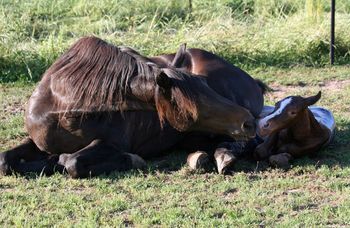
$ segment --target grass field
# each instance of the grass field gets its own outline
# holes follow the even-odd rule
[[[101,226],[183,226],[218,227],[249,226],[292,227],[296,226],[315,227],[350,227],[350,99],[350,32],[350,2],[346,0],[337,0],[337,65],[332,67],[327,64],[328,52],[329,8],[328,1],[318,0],[268,0],[247,0],[193,1],[191,13],[187,1],[123,1],[86,1],[82,0],[30,1],[19,1],[0,0],[0,152],[12,147],[26,136],[23,120],[24,107],[40,76],[56,57],[80,36],[94,34],[118,45],[133,46],[146,55],[174,52],[180,43],[187,42],[189,47],[202,47],[217,53],[270,85],[276,90],[266,95],[266,103],[271,104],[281,98],[291,94],[310,95],[320,90],[324,93],[319,104],[333,111],[337,121],[337,130],[335,141],[315,157],[296,160],[290,170],[270,169],[265,162],[256,163],[245,161],[238,161],[233,175],[222,176],[214,172],[198,173],[190,171],[184,163],[186,156],[183,152],[173,152],[166,158],[150,161],[148,171],[143,172],[135,171],[82,180],[75,180],[59,175],[48,177],[29,176],[25,177],[0,177],[0,227],[15,226],[19,227],[68,226],[92,227]]]

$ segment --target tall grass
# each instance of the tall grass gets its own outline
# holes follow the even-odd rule
[[[212,51],[224,57],[233,63],[244,68],[252,68],[269,66],[288,67],[296,65],[317,66],[328,64],[329,28],[329,1],[321,0],[194,0],[190,9],[188,0],[53,0],[49,1],[45,0],[0,0],[0,82],[19,81],[36,81],[48,66],[70,45],[80,37],[86,35],[96,35],[117,45],[127,45],[135,48],[145,55],[155,55],[166,52],[174,52],[180,43],[187,42],[189,47],[199,47]],[[337,0],[336,29],[336,56],[337,64],[343,64],[350,61],[350,36],[349,32],[350,16],[350,0]]]

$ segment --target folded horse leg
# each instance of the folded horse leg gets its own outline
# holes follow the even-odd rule
[[[236,158],[231,150],[221,147],[220,147],[215,150],[214,157],[214,161],[218,170],[219,174],[224,174],[227,170],[229,168],[233,165],[236,160]],[[207,170],[211,165],[211,159],[207,153],[203,151],[196,151],[196,152],[189,154],[187,158],[187,163],[190,168],[194,170],[202,169],[206,169]]]
[[[300,157],[314,153],[319,148],[318,144],[312,141],[311,143],[304,142],[306,143],[302,145],[295,144],[297,143],[292,143],[286,144],[280,147],[275,155],[270,156],[269,160],[270,164],[276,167],[284,168],[288,168],[290,166],[289,162],[294,158]]]
[[[114,171],[126,171],[132,169],[142,169],[146,167],[146,163],[142,158],[135,154],[127,153],[123,153],[117,150],[116,148],[101,140],[95,140],[84,148],[72,154],[61,154],[59,158],[59,164],[64,166],[69,175],[74,178],[83,178],[93,176],[97,176],[103,174],[108,174]]]
[[[250,155],[252,150],[255,148],[258,140],[255,139],[247,142],[226,141],[219,144],[213,150],[210,150],[209,156],[205,151],[198,151],[194,153],[189,154],[187,160],[187,164],[193,169],[206,168],[210,162],[213,156],[218,172],[221,174],[225,173],[228,169],[232,167],[237,158],[245,156]]]
[[[33,173],[50,175],[54,172],[56,168],[59,169],[57,166],[58,156],[56,155],[50,155],[47,153],[39,150],[33,141],[29,138],[27,138],[18,146],[10,150],[0,153],[0,174],[5,175],[9,175],[13,173],[25,174],[26,173]]]
[[[214,156],[217,167],[219,173],[225,173],[228,169],[232,167],[236,160],[243,157],[250,157],[257,146],[258,146],[262,139],[256,137],[256,138],[252,139],[248,141],[238,141],[224,142],[220,143],[215,151]]]
[[[273,133],[264,140],[264,142],[257,146],[253,154],[253,157],[257,160],[263,160],[269,158],[269,157],[272,153],[272,151],[276,144],[278,139],[278,133]]]

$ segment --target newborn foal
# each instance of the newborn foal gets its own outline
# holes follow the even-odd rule
[[[317,95],[306,98],[298,96],[290,96],[276,103],[274,111],[268,115],[258,120],[258,132],[261,137],[265,137],[264,142],[257,147],[254,153],[254,157],[258,160],[269,158],[271,165],[285,168],[289,166],[289,161],[293,158],[309,155],[318,151],[323,146],[328,143],[331,137],[331,130],[318,122],[313,114],[309,109],[308,106],[315,104],[321,97],[321,91]]]

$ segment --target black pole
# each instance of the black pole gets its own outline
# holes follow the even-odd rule
[[[330,62],[332,66],[334,63],[334,51],[335,35],[335,0],[331,0],[331,35],[330,52]]]

